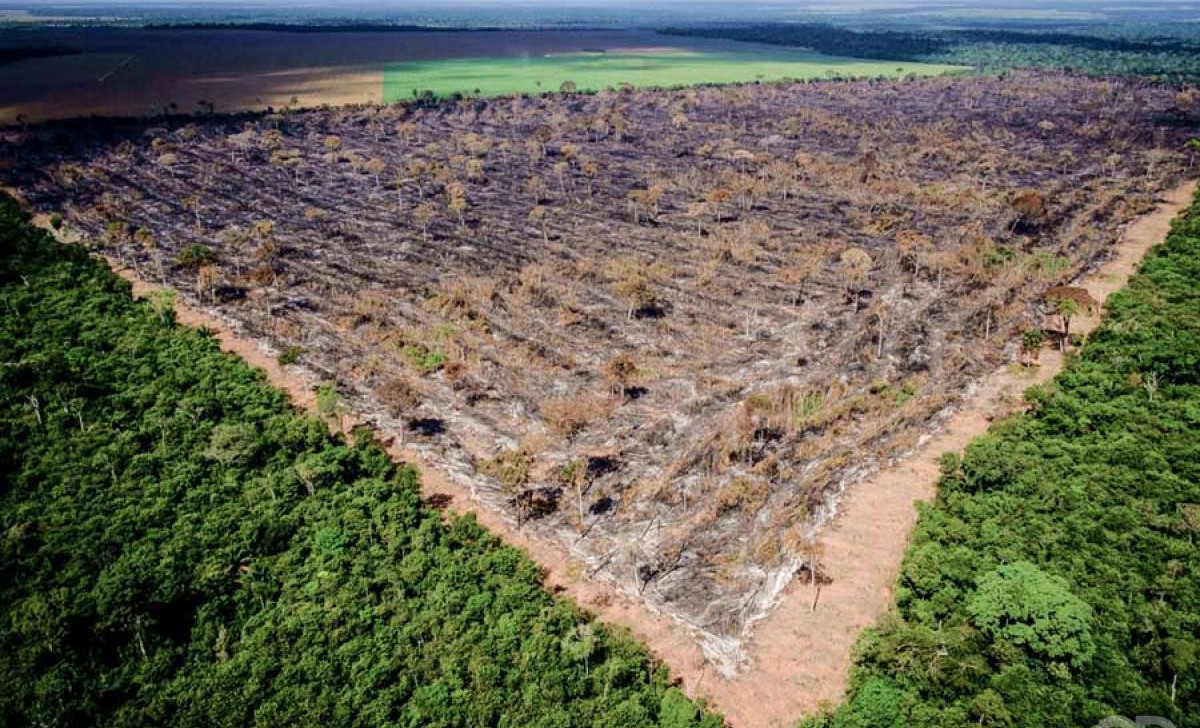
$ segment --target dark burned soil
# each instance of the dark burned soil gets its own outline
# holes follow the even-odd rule
[[[233,321],[337,385],[353,406],[471,488],[486,506],[559,541],[591,566],[584,577],[607,580],[705,633],[705,650],[726,670],[737,664],[741,638],[798,572],[820,572],[821,532],[845,487],[905,453],[961,399],[972,382],[1001,363],[1035,355],[1019,347],[1028,330],[1063,329],[1042,295],[1104,259],[1123,226],[1184,175],[1199,115],[1189,94],[1136,81],[1016,73],[1008,77],[765,85],[337,109],[157,126],[46,127],[8,139],[6,178],[44,211],[57,211],[93,244]]]

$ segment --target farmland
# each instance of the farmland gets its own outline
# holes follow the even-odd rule
[[[184,115],[330,104],[379,103],[382,99],[386,64],[481,57],[517,57],[577,53],[589,48],[613,51],[665,45],[652,31],[628,30],[578,31],[430,31],[278,32],[220,28],[180,30],[113,27],[39,27],[17,31],[0,30],[0,46],[58,48],[79,51],[71,55],[30,58],[0,65],[0,124],[89,115],[112,116]],[[689,52],[725,52],[742,44],[700,39],[672,39],[668,45]]]
[[[643,90],[282,113],[249,120],[95,126],[67,137],[48,128],[21,135],[22,161],[8,175],[37,207],[63,214],[66,227],[145,278],[169,284],[327,383],[354,411],[470,489],[480,506],[567,548],[586,564],[584,573],[690,625],[718,668],[733,671],[744,657],[740,640],[796,573],[837,580],[820,571],[820,535],[845,489],[913,448],[982,373],[1038,354],[1026,332],[1049,330],[1054,346],[1072,346],[1045,293],[1104,257],[1122,227],[1183,175],[1195,109],[1172,90],[1132,80],[1096,80],[1057,74],[1017,74],[1003,79],[969,78],[774,84],[666,91]]]
[[[490,57],[386,64],[384,72],[384,101],[404,101],[427,91],[437,96],[463,95],[494,96],[521,93],[535,94],[558,89],[565,83],[581,91],[597,91],[626,84],[637,87],[671,87],[691,85],[838,77],[875,77],[938,74],[967,69],[963,67],[934,64],[879,62],[810,53],[796,53],[755,50],[700,52],[669,48],[626,48],[615,52],[585,51],[530,57]]]
[[[372,30],[291,32],[226,28],[159,29],[104,27],[0,30],[0,51],[9,42],[21,60],[0,64],[0,124],[77,116],[187,115],[330,104],[367,103],[411,99],[413,90],[450,94],[454,92],[496,94],[555,91],[569,77],[583,88],[597,90],[625,82],[661,86],[768,79],[897,74],[897,67],[919,74],[940,73],[951,65],[865,61],[701,38],[665,38],[648,30],[526,31],[396,31]],[[46,57],[26,57],[35,43]],[[55,49],[71,49],[71,55],[49,55]]]

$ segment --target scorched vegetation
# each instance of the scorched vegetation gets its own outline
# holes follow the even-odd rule
[[[89,126],[64,135],[49,127],[25,133],[12,179],[104,253],[234,320],[322,378],[375,422],[476,488],[480,500],[526,527],[546,530],[590,562],[590,577],[610,579],[702,630],[714,655],[735,659],[738,638],[803,563],[820,572],[820,528],[848,483],[909,449],[977,376],[1005,361],[1032,363],[1043,340],[1070,349],[1069,317],[1089,302],[1072,293],[1070,279],[1104,255],[1123,225],[1184,173],[1197,114],[1192,94],[1146,82],[1025,73],[1002,78],[948,78],[633,91],[348,108],[157,126]]]

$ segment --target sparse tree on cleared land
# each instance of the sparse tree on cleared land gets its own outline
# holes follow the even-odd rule
[[[528,214],[528,221],[538,227],[542,235],[543,243],[548,243],[548,233],[547,222],[548,212],[546,207],[542,205],[535,205]]]
[[[1060,347],[1062,351],[1066,351],[1070,337],[1070,325],[1072,320],[1080,311],[1079,305],[1075,300],[1068,298],[1060,298],[1053,302],[1055,312],[1061,322],[1061,329]]]
[[[215,264],[201,265],[197,270],[196,289],[196,294],[199,299],[215,303],[216,299],[215,291],[220,278],[219,274],[219,270]]]
[[[525,191],[532,198],[532,202],[536,205],[542,205],[547,199],[548,188],[542,177],[534,175],[527,179],[525,185]]]
[[[656,298],[652,289],[645,277],[638,274],[633,274],[615,283],[613,287],[615,292],[628,303],[627,319],[632,321],[637,311],[656,305]]]
[[[637,374],[637,368],[632,358],[626,354],[621,354],[608,361],[604,368],[604,377],[609,384],[610,392],[615,395],[622,395],[630,385]]]
[[[871,257],[867,252],[857,247],[852,247],[843,251],[839,259],[839,271],[846,290],[853,303],[854,309],[857,310],[863,285],[865,284],[872,265]]]
[[[892,310],[891,305],[883,295],[873,297],[868,308],[868,321],[875,334],[875,350],[874,355],[877,360],[882,357],[885,342],[892,316]]]
[[[714,222],[719,224],[722,219],[723,206],[729,202],[733,197],[733,193],[728,187],[720,186],[713,189],[707,194],[706,199],[713,216]]]
[[[414,220],[421,229],[423,241],[428,241],[429,226],[436,216],[438,211],[437,206],[431,201],[424,201],[415,208],[412,214]]]
[[[364,167],[367,172],[373,177],[376,188],[381,188],[381,177],[386,168],[385,162],[378,158],[371,158],[366,163]]]
[[[327,158],[331,163],[337,161],[337,154],[343,144],[342,140],[339,136],[333,135],[329,135],[324,138],[323,144],[327,154]]]
[[[451,191],[450,198],[447,205],[447,209],[456,216],[458,221],[460,230],[466,230],[466,224],[465,215],[470,206],[465,194],[465,189],[460,188]]]
[[[581,166],[581,170],[587,180],[588,195],[591,196],[594,194],[594,183],[599,171],[599,166],[596,161],[590,159],[583,162]]]
[[[686,215],[696,221],[696,231],[698,237],[703,235],[703,218],[709,214],[709,203],[705,201],[696,201],[688,204]]]

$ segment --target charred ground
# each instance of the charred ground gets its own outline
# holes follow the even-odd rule
[[[1007,77],[741,86],[348,108],[155,126],[93,126],[87,134],[46,127],[10,138],[8,180],[110,254],[220,312],[336,385],[353,406],[475,488],[480,500],[532,528],[547,530],[592,565],[588,578],[607,578],[703,631],[710,654],[732,666],[741,634],[803,565],[819,564],[821,524],[835,511],[839,492],[861,476],[909,450],[980,374],[1025,356],[1046,323],[1043,295],[1101,259],[1125,223],[1183,174],[1197,118],[1191,94],[1145,82],[1017,73]]]

